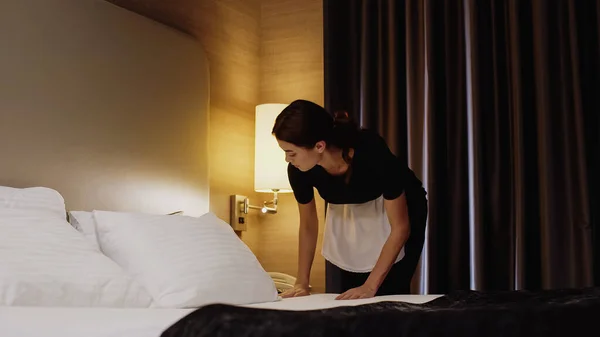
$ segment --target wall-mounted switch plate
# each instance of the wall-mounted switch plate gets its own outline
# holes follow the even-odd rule
[[[245,211],[245,205],[247,197],[240,195],[230,195],[230,224],[232,228],[236,231],[247,231],[247,215]]]

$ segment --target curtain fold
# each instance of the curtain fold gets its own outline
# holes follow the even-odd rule
[[[598,217],[599,119],[598,89],[600,85],[600,1],[520,0],[470,0],[454,1],[410,0],[324,0],[326,108],[330,110],[348,110],[363,126],[380,131],[396,154],[403,158],[424,182],[429,194],[430,210],[426,244],[413,284],[414,293],[445,293],[458,289],[531,289],[600,285]]]
[[[407,131],[410,135],[407,152],[409,156],[409,165],[423,180],[429,193],[430,213],[428,228],[428,236],[419,271],[414,279],[413,288],[425,292],[430,288],[442,293],[452,289],[468,287],[470,274],[469,229],[469,201],[468,184],[467,126],[466,105],[465,46],[463,19],[465,13],[459,2],[407,1],[405,21],[407,29],[405,48],[408,58],[406,65],[408,76],[407,104],[406,112],[409,122]]]

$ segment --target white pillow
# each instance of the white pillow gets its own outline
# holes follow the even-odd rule
[[[0,209],[10,209],[23,210],[47,213],[49,216],[53,216],[59,219],[66,219],[66,211],[64,198],[55,190],[44,187],[16,188],[0,186]]]
[[[9,306],[96,307],[150,307],[152,300],[149,293],[117,264],[101,253],[87,240],[64,220],[48,216],[48,212],[40,212],[10,209],[0,209],[0,305]]]
[[[97,239],[96,230],[96,225],[93,212],[83,211],[69,211],[69,221],[72,226],[80,232],[91,242],[100,250],[99,244]],[[174,216],[182,215],[181,211],[168,214]]]
[[[69,211],[69,221],[71,225],[85,236],[93,245],[99,249],[99,245],[96,234],[96,227],[93,212],[81,211]]]
[[[278,296],[273,280],[264,270],[253,253],[237,236],[231,227],[212,213],[208,213],[200,217],[157,215],[100,211],[94,211],[98,238],[102,251],[128,271],[148,289],[154,300],[153,306],[172,308],[191,308],[213,303],[223,303],[236,305],[276,301]]]

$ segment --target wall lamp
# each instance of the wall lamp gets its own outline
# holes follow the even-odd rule
[[[278,209],[278,195],[281,193],[292,193],[287,174],[287,163],[284,159],[284,155],[275,138],[271,133],[276,118],[279,114],[288,104],[269,103],[256,106],[255,113],[255,159],[254,182],[254,191],[261,193],[272,193],[273,197],[271,200],[263,201],[261,205],[252,205],[248,197],[241,195],[230,195],[230,225],[237,231],[242,231],[246,230],[246,217],[251,209],[258,210],[265,214],[276,214]]]

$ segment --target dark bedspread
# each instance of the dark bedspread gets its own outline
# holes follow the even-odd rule
[[[350,336],[361,337],[400,336],[423,337],[435,336],[478,337],[512,336],[543,337],[559,336],[563,337],[600,336],[600,288],[553,290],[530,292],[521,291],[501,292],[479,292],[469,291],[455,292],[421,305],[398,302],[382,302],[357,306],[350,306],[308,311],[287,311],[247,308],[224,305],[211,305],[197,309],[167,329],[160,337],[287,337],[327,337]]]

